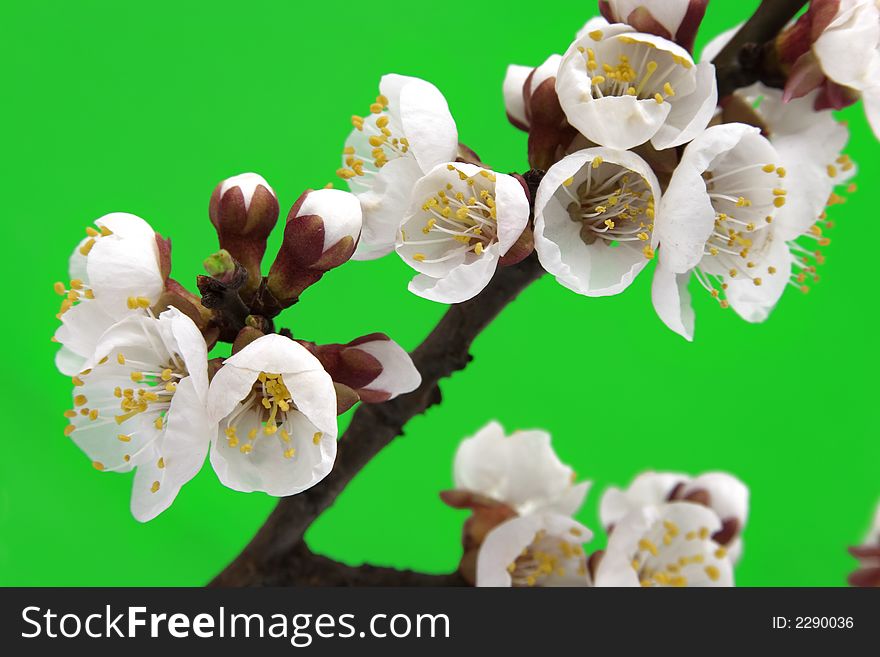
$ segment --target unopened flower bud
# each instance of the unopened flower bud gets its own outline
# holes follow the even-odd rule
[[[705,14],[708,0],[600,0],[599,4],[602,15],[611,23],[626,23],[639,32],[654,34],[677,43],[688,50],[692,50],[697,32]]]
[[[293,304],[305,289],[316,282],[328,271],[346,262],[351,258],[360,235],[362,224],[361,206],[356,196],[350,193],[333,189],[323,189],[304,193],[289,212],[280,250],[270,270],[268,278],[268,289],[278,302],[285,307]]]
[[[225,180],[217,185],[211,197],[209,208],[210,219],[218,234],[220,246],[248,270],[248,280],[244,288],[246,294],[253,293],[259,285],[261,278],[260,265],[265,252],[267,239],[278,220],[279,206],[275,193],[262,177],[254,173],[245,173]]]
[[[319,360],[337,385],[346,387],[355,393],[357,398],[367,403],[380,403],[416,389],[421,382],[421,376],[414,366],[410,357],[402,348],[384,334],[374,333],[357,339],[345,344],[316,345],[309,343],[303,343]]]
[[[225,283],[230,283],[235,274],[236,269],[239,265],[229,252],[222,248],[221,250],[207,257],[203,262],[203,266],[209,275]]]

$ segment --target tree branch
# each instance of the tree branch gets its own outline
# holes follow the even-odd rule
[[[457,572],[448,574],[434,575],[407,570],[400,570],[366,564],[358,566],[350,566],[311,552],[304,542],[299,542],[291,551],[284,567],[266,573],[258,584],[268,586],[426,586],[453,587],[468,586],[467,582]]]
[[[807,4],[807,0],[763,0],[753,16],[748,20],[714,59],[718,84],[719,98],[723,98],[739,88],[748,86],[764,78],[766,61],[765,44],[776,38],[779,33],[797,14],[803,6]]]
[[[355,475],[382,449],[403,432],[404,424],[440,400],[439,381],[464,368],[471,359],[469,350],[475,338],[524,289],[544,273],[534,254],[521,263],[500,270],[483,292],[469,301],[451,306],[432,332],[412,354],[413,362],[422,375],[422,385],[413,392],[382,404],[361,406],[355,413],[349,427],[340,440],[336,463],[331,473],[318,485],[300,494],[282,499],[248,546],[210,585],[217,586],[252,586],[307,581],[313,584],[356,582],[372,577],[391,583],[390,571],[370,567],[357,576],[351,571],[335,571],[331,581],[323,581],[312,572],[314,555],[303,551],[302,540],[305,531],[322,512],[329,507]],[[437,583],[444,579],[411,573],[397,576],[399,582],[431,581]],[[318,574],[327,576],[326,571],[319,569]]]
[[[413,392],[382,404],[361,406],[354,415],[348,429],[340,439],[337,460],[331,473],[318,485],[301,494],[281,499],[262,527],[241,554],[211,582],[211,586],[302,585],[405,585],[444,586],[465,584],[458,574],[434,575],[369,566],[351,567],[311,553],[303,541],[304,533],[317,517],[332,504],[345,487],[372,458],[402,432],[407,421],[441,400],[439,381],[464,368],[471,359],[469,351],[474,340],[506,306],[544,272],[534,254],[521,263],[500,270],[483,292],[469,301],[451,306],[432,332],[412,354],[413,361],[423,378],[421,386]],[[805,4],[807,0],[764,0],[754,15],[738,32],[715,60],[721,97],[760,79],[758,58],[764,44],[774,38]],[[543,172],[532,171],[524,176],[533,197]]]

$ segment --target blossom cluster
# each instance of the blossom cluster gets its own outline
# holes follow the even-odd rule
[[[778,65],[792,69],[784,90],[757,83],[719,99],[713,60],[737,30],[724,33],[707,46],[698,61],[691,52],[707,0],[605,0],[599,3],[602,16],[589,20],[563,54],[552,54],[538,67],[510,65],[502,87],[509,120],[529,135],[529,162],[541,180],[532,192],[523,177],[494,171],[458,140],[456,124],[440,91],[425,80],[393,74],[382,77],[377,98],[366,117],[354,116],[338,174],[358,197],[364,210],[364,231],[355,258],[372,259],[394,251],[417,272],[408,288],[417,295],[446,304],[467,301],[485,288],[499,267],[514,265],[535,251],[543,267],[564,286],[587,297],[621,294],[654,259],[652,302],[660,319],[675,332],[693,340],[694,321],[689,282],[749,322],[764,321],[789,286],[808,292],[825,257],[821,249],[829,244],[827,208],[845,200],[834,190],[854,176],[855,166],[844,153],[849,131],[830,112],[861,97],[874,124],[880,20],[874,0],[813,1],[811,11],[777,38]],[[845,64],[861,49],[858,71]],[[796,48],[807,49],[789,66]]]
[[[463,531],[464,555],[459,569],[467,581],[478,586],[550,587],[561,586],[670,586],[674,587],[733,586],[733,569],[743,552],[742,533],[747,522],[749,494],[747,487],[730,473],[712,472],[693,477],[678,473],[645,472],[636,477],[627,489],[610,488],[604,492],[599,505],[600,522],[608,535],[607,548],[590,552],[584,547],[593,539],[593,532],[574,519],[590,490],[590,481],[577,483],[573,470],[562,463],[552,448],[550,435],[540,430],[519,431],[507,436],[499,423],[493,421],[459,446],[454,463],[454,489],[440,494],[446,503],[455,508],[471,510]]]
[[[55,363],[73,382],[73,398],[65,434],[86,453],[95,469],[106,472],[135,472],[130,510],[138,520],[149,521],[170,506],[183,485],[194,477],[208,458],[221,483],[235,490],[285,496],[302,492],[325,478],[334,464],[337,446],[337,416],[359,401],[376,404],[417,388],[421,379],[407,352],[382,333],[366,335],[345,344],[315,344],[270,331],[274,314],[291,304],[326,272],[350,259],[361,231],[361,207],[354,195],[334,189],[307,191],[289,211],[281,248],[266,277],[260,272],[267,239],[278,221],[279,205],[272,187],[258,174],[248,173],[222,181],[211,196],[209,214],[223,248],[204,262],[209,275],[199,279],[201,299],[171,278],[171,244],[140,217],[117,212],[98,219],[74,250],[69,265],[69,282],[55,284],[62,301],[55,341],[61,344]],[[230,358],[208,358],[219,339],[232,343]]]
[[[733,92],[720,85],[713,62],[738,44],[739,27],[720,34],[695,58],[693,48],[709,0],[599,0],[598,10],[561,54],[552,52],[539,66],[509,66],[501,90],[508,120],[527,134],[529,171],[522,174],[495,171],[463,143],[443,93],[427,81],[405,75],[385,74],[367,116],[354,116],[337,174],[350,188],[307,190],[294,202],[279,230],[279,198],[266,180],[252,172],[225,179],[212,192],[207,212],[220,244],[205,260],[196,295],[172,277],[171,243],[138,216],[117,212],[99,218],[71,253],[68,280],[54,286],[61,299],[56,366],[74,385],[65,432],[100,472],[135,472],[130,510],[142,522],[158,516],[208,461],[222,484],[234,490],[289,497],[312,488],[331,473],[337,454],[338,416],[359,403],[379,404],[420,388],[418,412],[432,391],[405,350],[383,333],[372,333],[338,345],[306,340],[275,324],[324,275],[345,263],[396,254],[415,271],[408,290],[436,303],[459,304],[481,295],[500,269],[531,259],[565,287],[586,298],[621,294],[644,272],[652,270],[652,306],[672,331],[692,341],[696,324],[689,291],[699,289],[749,322],[764,322],[789,286],[806,293],[817,280],[832,223],[827,209],[844,202],[840,187],[854,192],[855,165],[844,152],[850,133],[832,112],[862,99],[872,129],[880,136],[880,0],[818,0],[766,44],[750,44],[767,70]],[[464,524],[461,575],[477,586],[732,586],[748,514],[748,488],[731,474],[644,472],[625,489],[608,488],[598,504],[607,547],[587,552],[594,533],[575,519],[591,487],[559,459],[544,431],[519,431],[508,437],[495,421],[461,444],[454,462],[454,488],[441,494],[447,505],[472,512]],[[853,584],[880,585],[880,531],[876,527],[863,546],[851,549],[861,563]],[[269,236],[283,230],[279,251],[264,267]]]

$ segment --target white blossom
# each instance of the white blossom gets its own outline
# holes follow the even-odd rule
[[[393,250],[398,231],[409,201],[412,187],[419,178],[440,163],[452,161],[456,158],[458,143],[457,129],[444,97],[434,85],[417,78],[391,74],[381,77],[380,94],[372,105],[368,117],[352,117],[354,129],[346,142],[343,157],[343,166],[338,172],[358,197],[363,207],[363,231],[354,259],[371,259],[383,256]]]
[[[659,506],[645,507],[632,511],[617,523],[609,539],[607,548],[596,569],[594,586],[635,587],[708,587],[733,585],[733,569],[726,550],[711,538],[722,527],[718,516],[707,507],[687,502],[673,502]]]
[[[705,129],[715,111],[717,95],[714,67],[706,62],[695,64],[690,54],[682,47],[658,36],[636,32],[626,24],[608,24],[601,19],[593,19],[563,56],[556,79],[556,88],[560,103],[570,123],[592,142],[611,148],[627,150],[648,142],[659,150],[681,145],[691,141]]]
[[[271,334],[260,337],[226,360],[211,382],[208,400],[209,416],[218,428],[213,437],[211,462],[222,484],[243,492],[262,491],[275,496],[293,495],[313,486],[328,474],[335,460],[337,428],[336,417],[336,397],[332,380],[316,358],[305,347],[281,335]]]
[[[592,148],[575,152],[551,167],[540,184],[535,201],[535,245],[541,263],[560,283],[578,293],[589,296],[603,296],[617,294],[626,289],[654,256],[659,241],[654,226],[655,205],[660,201],[660,187],[656,177],[648,164],[634,153],[603,148]]]
[[[777,152],[756,128],[732,122],[710,128],[687,147],[658,208],[660,256],[654,279],[652,297],[657,314],[673,330],[689,340],[693,339],[694,316],[687,287],[691,274],[724,307],[730,306],[747,321],[758,322],[766,318],[789,282],[792,260],[786,240],[774,219],[778,210],[786,204],[787,192],[783,186],[784,172]]]
[[[147,521],[164,511],[174,500],[181,487],[197,473],[203,464],[214,429],[208,418],[206,408],[208,387],[207,348],[200,331],[189,318],[172,307],[156,318],[142,314],[130,314],[105,332],[96,346],[94,367],[74,377],[74,409],[66,413],[71,423],[65,432],[91,458],[95,468],[101,471],[125,472],[136,468],[131,504],[132,512],[139,521]]]
[[[876,135],[880,138],[880,4],[875,0],[837,0],[837,12],[812,45],[812,54],[822,73],[835,83],[859,93],[862,97],[866,113]]]
[[[71,256],[69,266],[70,282],[56,283],[55,290],[64,297],[58,317],[62,323],[53,338],[62,345],[56,357],[56,365],[62,373],[71,376],[93,365],[96,346],[102,334],[116,322],[134,311],[142,312],[156,301],[164,288],[164,284],[155,232],[144,220],[134,215],[114,212],[96,220],[97,229],[87,228],[87,237],[78,244]]]
[[[718,472],[705,473],[695,477],[679,473],[655,472],[650,471],[638,475],[626,489],[611,487],[605,491],[601,499],[599,512],[603,528],[612,533],[617,524],[630,514],[641,509],[658,507],[670,501],[688,501],[700,503],[713,510],[722,522],[721,529],[712,538],[726,549],[732,561],[736,562],[742,554],[742,533],[748,517],[749,491],[743,482],[728,473]]]
[[[444,303],[458,303],[474,297],[489,283],[502,257],[519,239],[529,220],[529,202],[522,184],[512,176],[501,174],[468,163],[448,163],[439,165],[418,181],[413,189],[411,205],[400,229],[396,248],[399,255],[419,273],[409,284],[410,291],[425,298]]]
[[[496,527],[486,536],[477,556],[476,583],[477,587],[547,587],[588,586],[590,582],[586,556],[581,545],[592,539],[592,531],[565,515],[549,512],[511,518]]]
[[[462,441],[456,453],[454,463],[454,480],[456,489],[476,493],[509,506],[521,515],[548,511],[570,516],[579,510],[590,487],[590,482],[574,483],[574,471],[561,462],[552,447],[550,434],[539,430],[517,431],[507,437],[502,426],[493,420],[473,436]]]

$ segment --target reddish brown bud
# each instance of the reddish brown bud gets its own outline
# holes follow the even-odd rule
[[[281,247],[268,275],[268,290],[283,307],[293,305],[306,288],[318,281],[328,271],[346,262],[351,258],[361,231],[362,217],[360,204],[356,197],[350,193],[332,189],[305,192],[293,207],[288,215]]]
[[[210,199],[209,216],[218,234],[220,246],[248,270],[248,280],[243,289],[243,294],[252,294],[258,287],[262,276],[260,267],[268,238],[278,219],[279,207],[275,193],[262,177],[254,173],[246,173],[225,180],[217,185]]]

